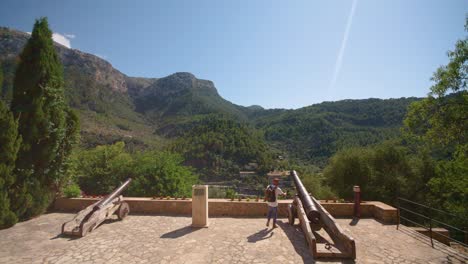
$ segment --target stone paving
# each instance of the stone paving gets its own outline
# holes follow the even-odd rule
[[[75,216],[72,214],[50,213],[20,224],[6,230],[0,230],[0,263],[269,263],[315,263],[309,252],[304,238],[299,229],[288,225],[285,219],[281,220],[277,229],[266,229],[264,219],[252,218],[210,218],[210,228],[191,229],[191,218],[187,217],[152,216],[129,216],[123,221],[108,221],[86,237],[76,239],[60,236],[61,224]],[[448,247],[437,243],[437,249],[432,249],[426,238],[419,236],[408,229],[396,230],[394,225],[383,225],[372,219],[362,219],[355,225],[350,225],[350,219],[338,219],[339,224],[356,239],[357,255],[356,263],[466,263],[467,259],[456,254]],[[342,263],[338,259],[327,263]]]

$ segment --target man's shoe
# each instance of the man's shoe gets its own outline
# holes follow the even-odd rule
[[[279,227],[275,224],[273,224],[273,228],[276,228]]]
[[[266,224],[267,228],[269,225],[269,221],[270,223],[269,219]]]

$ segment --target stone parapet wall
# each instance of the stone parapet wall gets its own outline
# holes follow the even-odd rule
[[[381,202],[375,201],[373,202],[369,202],[373,204],[373,210],[372,208],[374,218],[379,220],[384,223],[391,224],[396,224],[398,221],[398,216],[397,209],[391,206]]]
[[[432,238],[447,245],[450,245],[451,240],[449,239],[450,235],[450,231],[444,228],[433,228],[432,230]],[[415,231],[428,237],[430,237],[431,235],[430,231],[424,228],[420,227],[411,227],[411,229]]]
[[[330,212],[333,217],[351,217],[353,216],[354,204],[352,203],[329,203],[322,201],[319,203],[329,212]],[[361,217],[367,218],[369,217],[373,217],[374,215],[374,203],[372,202],[362,202],[361,205]]]
[[[131,214],[148,214],[171,215],[191,215],[192,206],[191,199],[183,200],[155,200],[150,198],[130,197],[125,197],[125,201],[130,205]],[[225,199],[209,199],[209,217],[262,217],[266,216],[267,208],[265,202],[247,201],[232,201]],[[397,209],[381,202],[367,201],[361,203],[361,217],[366,218],[374,218],[386,224],[395,224],[397,221]],[[97,198],[57,198],[54,204],[55,211],[70,212],[77,212],[97,201]],[[353,214],[353,203],[332,203],[321,201],[321,205],[334,217],[352,218]],[[279,217],[287,217],[287,207],[293,200],[279,200],[278,213]]]

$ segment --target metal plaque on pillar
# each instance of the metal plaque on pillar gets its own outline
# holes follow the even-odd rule
[[[208,227],[209,223],[208,222],[208,185],[193,185],[192,188],[192,227]]]

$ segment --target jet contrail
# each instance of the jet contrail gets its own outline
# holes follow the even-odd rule
[[[348,38],[352,23],[356,7],[358,0],[353,0],[353,1],[350,13],[348,19],[343,39],[338,55],[332,80],[331,81],[329,89],[329,94],[334,90],[337,79],[342,65],[342,61],[345,49],[347,44]]]

